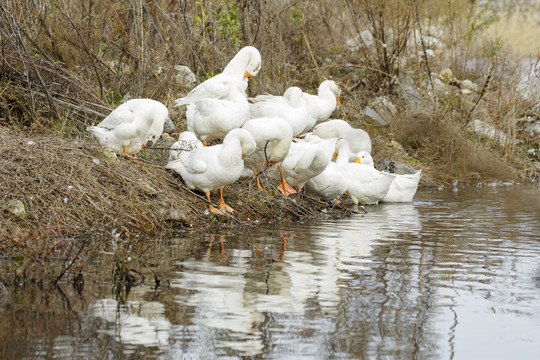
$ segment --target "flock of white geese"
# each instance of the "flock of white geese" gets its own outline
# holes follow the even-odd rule
[[[184,97],[176,100],[175,106],[187,105],[186,114],[187,130],[180,134],[177,142],[171,146],[169,161],[166,167],[177,172],[189,188],[204,192],[212,213],[233,212],[232,208],[224,202],[222,188],[235,182],[243,175],[256,176],[259,190],[265,191],[259,180],[260,172],[265,171],[271,180],[281,181],[278,190],[286,196],[306,188],[324,199],[336,201],[346,193],[355,204],[375,204],[379,202],[410,202],[416,192],[422,171],[409,175],[398,175],[375,170],[371,155],[371,141],[368,133],[361,129],[352,128],[345,120],[329,119],[340,100],[340,89],[334,81],[326,80],[320,84],[317,95],[308,94],[297,87],[289,87],[281,97],[267,94],[247,99],[248,77],[257,75],[261,67],[261,55],[256,48],[247,45],[238,52],[221,73],[201,83]],[[103,146],[107,146],[117,153],[135,156],[148,143],[154,143],[161,135],[169,114],[166,105],[151,99],[131,99],[120,105],[99,124],[87,128]],[[211,205],[210,192],[218,188],[220,210]],[[208,140],[223,139],[220,145],[206,146]],[[180,150],[187,141],[191,144],[188,150]]]

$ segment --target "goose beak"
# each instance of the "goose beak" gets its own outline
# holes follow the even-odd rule
[[[336,103],[339,104],[340,104],[340,96],[336,97]]]
[[[361,164],[360,158],[359,157],[355,157],[355,163]]]
[[[244,76],[244,78],[252,76],[248,71],[245,71]]]
[[[338,157],[338,153],[336,152],[335,151],[332,157],[332,160],[334,160]]]
[[[246,155],[247,154],[242,154],[242,160]]]

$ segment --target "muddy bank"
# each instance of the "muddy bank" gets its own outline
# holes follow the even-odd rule
[[[6,233],[18,228],[29,230],[40,229],[63,235],[86,234],[113,236],[120,234],[127,236],[146,234],[152,235],[184,229],[203,229],[226,225],[248,226],[257,224],[313,219],[330,216],[345,216],[350,212],[306,194],[283,197],[269,182],[266,193],[258,192],[254,181],[243,180],[224,189],[225,200],[237,211],[232,215],[227,214],[212,216],[207,212],[207,203],[202,194],[187,189],[178,175],[172,171],[163,168],[159,152],[155,152],[153,157],[135,159],[124,157],[117,157],[85,139],[68,141],[54,136],[25,137],[20,134],[0,134],[0,146],[2,150],[1,180],[3,189],[0,199],[2,212],[0,225]]]

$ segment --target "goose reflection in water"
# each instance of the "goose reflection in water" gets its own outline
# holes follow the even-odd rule
[[[246,289],[247,283],[246,275],[249,270],[248,260],[252,255],[251,250],[241,250],[231,249],[228,253],[228,266],[223,266],[212,262],[206,257],[201,260],[186,260],[181,263],[182,271],[178,273],[178,278],[171,281],[171,286],[185,290],[182,295],[175,296],[174,301],[179,305],[192,307],[191,322],[201,328],[207,328],[213,338],[224,345],[249,356],[260,353],[263,347],[262,333],[258,329],[258,324],[265,318],[262,314],[254,309],[250,304]]]
[[[349,219],[339,219],[339,227],[337,221],[330,221],[318,226],[310,227],[306,237],[313,241],[314,247],[319,256],[325,258],[327,269],[324,274],[332,274],[332,268],[340,271],[336,277],[337,282],[344,278],[348,277],[349,272],[367,270],[366,264],[370,263],[373,246],[383,241],[392,240],[397,240],[405,236],[418,235],[422,228],[418,212],[414,205],[410,203],[394,203],[367,207],[368,211],[368,216],[357,215]]]
[[[227,241],[224,236],[210,235],[204,254],[200,259],[193,258],[180,262],[181,270],[171,282],[172,287],[181,289],[180,294],[175,296],[176,305],[189,307],[190,322],[213,338],[218,347],[227,347],[250,357],[262,352],[264,345],[263,325],[271,315],[274,322],[278,321],[274,314],[282,314],[286,316],[303,315],[316,308],[333,315],[339,311],[341,283],[353,274],[367,269],[366,265],[370,263],[373,246],[379,241],[389,239],[408,232],[417,233],[421,228],[416,210],[412,204],[389,204],[389,205],[369,207],[370,216],[340,220],[340,226],[331,221],[321,225],[281,232],[281,244],[276,243],[275,236],[252,241],[252,249],[230,249],[232,241]],[[219,243],[219,251],[215,250]]]
[[[339,226],[334,222],[330,221],[320,225],[280,232],[280,244],[274,235],[253,241],[250,249],[233,249],[225,236],[211,235],[200,257],[179,262],[181,269],[171,281],[171,287],[181,290],[173,299],[181,312],[189,314],[191,326],[172,326],[164,316],[164,305],[154,302],[128,301],[125,306],[121,306],[113,299],[102,299],[91,306],[93,314],[107,321],[107,327],[104,331],[126,345],[163,346],[178,338],[192,338],[194,332],[199,337],[211,339],[219,350],[231,349],[245,356],[252,356],[262,353],[264,348],[264,326],[270,316],[275,326],[288,326],[280,323],[295,316],[303,316],[311,311],[322,311],[332,317],[338,312],[341,301],[340,287],[352,276],[369,268],[373,248],[378,242],[419,233],[421,226],[417,211],[413,204],[391,204],[368,207],[369,216],[358,216],[340,221]],[[199,353],[203,350],[196,344],[187,345],[189,353]]]
[[[106,321],[105,328],[101,332],[113,337],[128,347],[133,346],[159,347],[168,345],[171,326],[171,324],[165,316],[165,306],[160,302],[128,301],[124,304],[120,304],[117,300],[105,298],[101,299],[90,305],[89,310],[93,315]]]

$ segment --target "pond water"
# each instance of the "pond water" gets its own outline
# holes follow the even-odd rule
[[[87,282],[81,296],[65,283],[62,293],[6,288],[0,295],[0,359],[76,358],[87,359],[235,359],[245,357],[268,359],[357,359],[364,358],[481,359],[540,359],[540,187],[494,184],[484,186],[418,191],[413,204],[384,204],[366,207],[367,213],[345,219],[293,225],[275,229],[225,229],[223,233],[164,239],[154,242],[166,261],[155,269],[163,280],[157,290],[152,280],[138,285],[120,302],[114,296],[111,285]]]

